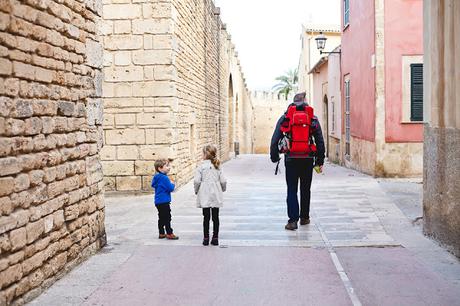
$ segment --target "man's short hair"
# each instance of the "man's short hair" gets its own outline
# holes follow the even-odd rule
[[[302,93],[297,93],[294,97],[294,101],[293,101],[294,103],[305,102],[306,96],[306,92],[300,92]]]
[[[169,164],[169,160],[167,159],[159,159],[155,161],[154,166],[156,171],[159,172],[159,169],[163,167],[168,164]]]

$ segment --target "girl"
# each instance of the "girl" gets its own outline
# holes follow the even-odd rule
[[[204,234],[203,245],[209,245],[209,225],[211,216],[212,214],[213,226],[213,236],[211,242],[212,245],[218,245],[219,221],[219,208],[223,206],[223,193],[226,189],[226,180],[220,168],[220,162],[216,155],[217,151],[216,147],[212,145],[208,145],[203,148],[203,162],[198,167],[195,174],[194,183],[195,193],[197,196],[197,207],[202,208],[204,220],[203,221],[203,230]]]

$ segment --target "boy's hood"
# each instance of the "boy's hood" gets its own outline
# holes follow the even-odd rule
[[[157,187],[162,174],[160,173],[158,173],[154,175],[152,186],[156,188]]]

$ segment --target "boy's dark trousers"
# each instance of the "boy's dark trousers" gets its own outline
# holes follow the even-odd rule
[[[298,191],[299,179],[300,181],[300,193],[301,197],[300,214],[300,218],[309,218],[310,206],[310,200],[311,194],[310,190],[312,181],[313,169],[313,158],[300,159],[286,158],[285,159],[287,189],[287,207],[289,222],[297,222],[299,219],[299,212]]]
[[[209,237],[209,230],[211,214],[212,214],[213,226],[213,237],[218,237],[219,229],[219,208],[203,208],[203,218],[204,216],[203,223],[203,227],[204,237]]]
[[[162,204],[156,205],[156,207],[158,211],[158,224],[159,234],[163,235],[164,233],[165,235],[165,228],[167,234],[171,234],[173,233],[173,229],[171,227],[171,214],[170,203],[166,203],[168,204]]]

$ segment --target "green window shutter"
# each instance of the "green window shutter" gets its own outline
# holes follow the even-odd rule
[[[410,64],[411,72],[411,121],[423,121],[423,64]]]

